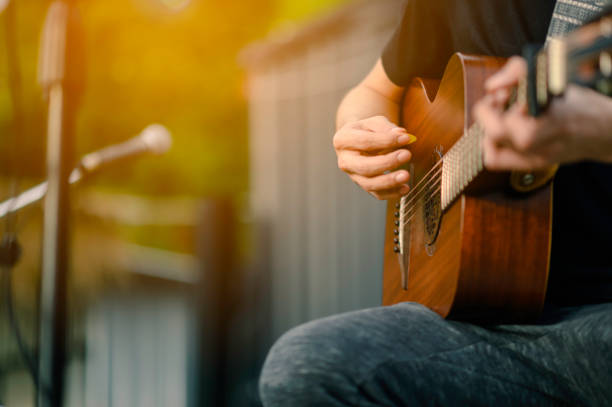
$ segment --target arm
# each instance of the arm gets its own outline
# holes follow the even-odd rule
[[[369,74],[355,87],[348,92],[339,106],[337,113],[336,127],[338,131],[345,124],[350,121],[358,120],[380,115],[387,117],[392,123],[398,123],[399,107],[404,90],[404,88],[396,85],[388,78],[385,72],[380,59],[379,59]]]
[[[563,97],[554,101],[544,115],[536,118],[529,116],[524,105],[517,104],[505,111],[504,106],[509,96],[511,87],[517,84],[519,79],[525,75],[526,65],[522,58],[515,57],[497,74],[490,78],[485,84],[487,95],[474,107],[474,117],[485,128],[484,148],[485,164],[489,169],[500,170],[512,169],[525,170],[541,168],[553,164],[589,160],[612,163],[612,99],[582,87],[571,85]]]
[[[387,76],[379,59],[365,79],[354,88],[345,96],[338,109],[336,122],[337,128],[333,141],[338,159],[338,166],[359,186],[378,199],[387,199],[407,193],[408,172],[397,168],[410,160],[410,152],[404,147],[416,140],[414,136],[409,135],[406,130],[396,125],[399,115],[399,108],[404,88],[395,85]]]

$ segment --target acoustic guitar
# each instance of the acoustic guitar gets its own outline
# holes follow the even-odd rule
[[[443,317],[477,321],[513,322],[526,321],[537,317],[544,303],[550,258],[553,177],[557,167],[532,172],[492,173],[484,169],[481,143],[483,132],[479,125],[472,122],[470,111],[475,103],[484,95],[483,82],[504,64],[504,59],[455,54],[449,62],[441,81],[415,79],[406,90],[401,111],[402,125],[419,140],[410,146],[413,158],[408,167],[411,191],[399,199],[390,200],[387,207],[383,283],[383,305],[414,300],[428,307]],[[606,94],[612,94],[612,19],[609,15],[596,23],[585,26],[562,39],[553,39],[545,49],[528,48],[525,54],[528,64],[528,76],[518,88],[516,98],[527,103],[531,114],[539,115],[555,97],[561,97],[569,82],[593,87]]]

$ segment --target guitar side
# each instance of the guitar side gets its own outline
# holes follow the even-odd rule
[[[533,319],[538,315],[544,300],[547,281],[550,246],[552,203],[552,183],[526,194],[519,194],[508,188],[507,175],[488,175],[480,178],[489,178],[498,188],[469,188],[442,215],[437,236],[433,244],[425,232],[427,226],[425,205],[416,206],[410,221],[403,230],[406,242],[404,259],[408,269],[406,286],[402,288],[402,282],[399,255],[394,251],[398,237],[397,210],[398,200],[389,201],[386,223],[383,288],[383,304],[387,305],[404,301],[414,301],[424,304],[442,316],[463,319],[489,321],[517,321]],[[496,58],[481,58],[456,54],[449,63],[435,98],[430,98],[437,85],[416,79],[406,91],[402,111],[403,125],[419,139],[410,147],[413,155],[411,174],[416,185],[435,164],[436,156],[448,151],[466,130],[471,121],[469,111],[483,93],[482,86],[484,79],[500,67],[504,60]]]

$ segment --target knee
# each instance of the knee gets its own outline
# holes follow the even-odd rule
[[[342,376],[338,374],[343,357],[342,352],[338,352],[325,321],[314,321],[292,329],[279,338],[269,352],[263,367],[259,381],[259,389],[261,400],[265,406],[304,405],[324,405],[326,395],[331,387],[342,386]]]
[[[431,327],[440,317],[416,304],[402,304],[394,307],[380,307],[347,313],[321,319],[301,325],[289,331],[280,338],[270,350],[260,376],[259,389],[261,398],[265,406],[286,405],[318,405],[339,404],[333,395],[341,395],[345,398],[352,399],[357,396],[358,386],[371,375],[375,368],[399,352],[406,358],[412,357],[411,346],[406,342],[419,342],[417,332],[420,328]],[[391,340],[399,337],[404,340]]]
[[[310,382],[315,381],[316,377],[313,373],[317,367],[313,365],[312,354],[314,352],[313,337],[307,324],[292,329],[279,338],[270,350],[265,362],[260,376],[259,385],[260,396],[266,406],[280,405],[284,404],[281,400],[297,400],[297,395],[315,384]]]

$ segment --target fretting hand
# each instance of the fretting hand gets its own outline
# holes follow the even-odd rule
[[[541,168],[554,164],[590,160],[612,162],[612,99],[580,86],[570,85],[563,97],[553,100],[547,111],[536,119],[527,113],[525,104],[518,103],[505,110],[510,95],[510,91],[526,74],[526,64],[523,58],[513,57],[499,72],[485,82],[486,96],[476,104],[473,111],[475,119],[482,125],[485,131],[483,146],[486,167],[492,170],[528,170]]]

